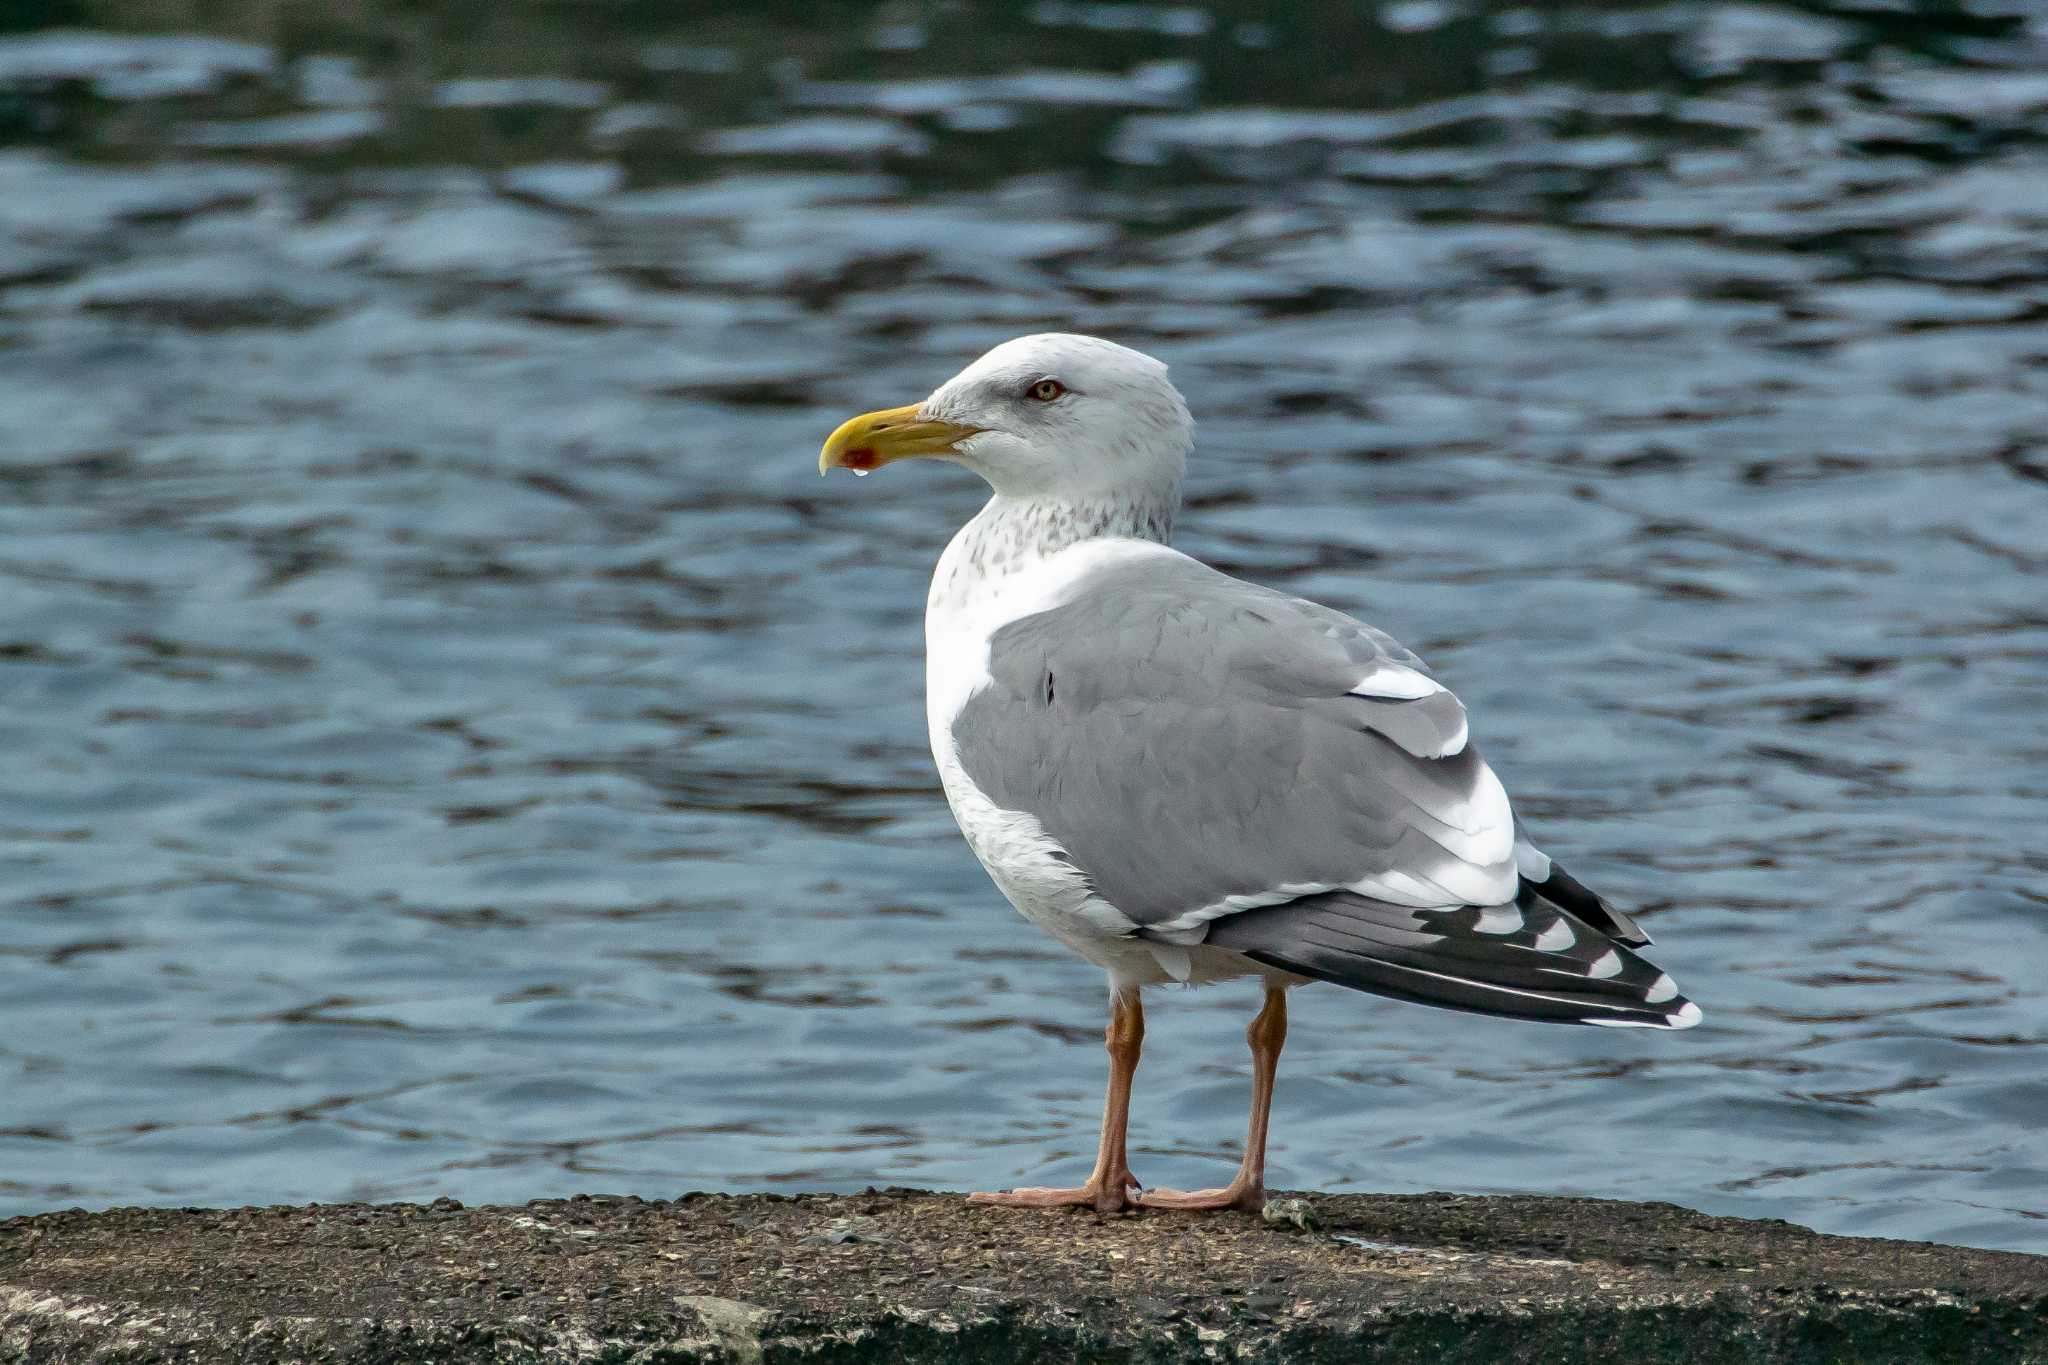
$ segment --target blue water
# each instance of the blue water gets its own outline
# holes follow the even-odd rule
[[[1491,7],[1409,0],[1376,11],[1072,4],[885,23],[849,6],[822,30],[760,15],[554,34],[550,7],[512,4],[488,33],[422,21],[394,48],[369,27],[277,33],[228,5],[214,35],[0,35],[0,1130],[0,1215],[75,1204],[185,1204],[1070,1181],[1087,1169],[1099,1099],[1103,981],[1009,912],[957,839],[923,750],[920,608],[930,563],[979,496],[968,475],[933,467],[820,483],[817,443],[846,414],[916,399],[995,340],[1051,326],[1110,334],[1168,359],[1202,426],[1182,545],[1231,570],[1359,612],[1413,644],[1458,688],[1526,820],[1571,868],[1641,916],[1707,1024],[1684,1036],[1515,1026],[1314,988],[1298,993],[1274,1125],[1273,1183],[1326,1189],[1528,1191],[1650,1198],[1852,1232],[2048,1251],[2048,259],[2048,20],[1990,0],[1911,20],[1882,7]],[[1214,1183],[1234,1164],[1248,1082],[1244,986],[1157,994],[1133,1123],[1133,1167],[1150,1184]]]

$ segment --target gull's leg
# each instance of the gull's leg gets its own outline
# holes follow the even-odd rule
[[[1191,1192],[1156,1190],[1143,1194],[1139,1202],[1146,1207],[1204,1210],[1233,1208],[1257,1211],[1265,1205],[1263,1178],[1267,1134],[1277,1063],[1286,1038],[1287,1016],[1285,989],[1268,985],[1262,1009],[1246,1031],[1254,1065],[1254,1087],[1245,1149],[1239,1170],[1229,1187]]]
[[[1024,1188],[998,1193],[979,1192],[968,1195],[969,1202],[1006,1206],[1043,1208],[1076,1205],[1090,1206],[1102,1212],[1116,1212],[1130,1205],[1127,1190],[1139,1187],[1126,1162],[1126,1135],[1132,1079],[1140,1058],[1144,1033],[1144,1019],[1138,987],[1113,987],[1106,1043],[1110,1064],[1097,1161],[1087,1183],[1077,1188]]]

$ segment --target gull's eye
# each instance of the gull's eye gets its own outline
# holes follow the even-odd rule
[[[1056,400],[1067,392],[1066,387],[1056,379],[1048,377],[1035,382],[1027,392],[1029,397],[1037,401],[1049,403]]]

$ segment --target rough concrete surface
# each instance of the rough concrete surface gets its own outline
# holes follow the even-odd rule
[[[852,1196],[686,1196],[669,1202],[594,1196],[508,1207],[364,1205],[52,1213],[0,1223],[0,1362],[627,1362],[1430,1362],[2048,1362],[2048,1257],[1826,1236],[1787,1224],[1709,1217],[1670,1205],[1521,1197],[1311,1195],[1274,1201],[1265,1216],[982,1209],[951,1195],[893,1190]]]

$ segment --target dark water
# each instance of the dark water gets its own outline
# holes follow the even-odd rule
[[[1169,359],[1203,426],[1183,545],[1236,571],[1367,614],[1429,655],[1472,705],[1480,738],[1546,844],[1645,920],[1708,1023],[1677,1037],[1516,1026],[1306,990],[1278,1097],[1275,1182],[1323,1188],[1525,1190],[1656,1198],[1842,1230],[2048,1251],[2048,12],[2032,4],[1482,8],[1446,0],[1283,6],[805,7],[820,23],[618,6],[207,6],[18,2],[0,14],[100,31],[0,37],[0,857],[0,1213],[121,1202],[209,1203],[1069,1180],[1087,1167],[1100,1082],[1101,978],[1011,915],[957,840],[923,752],[920,613],[926,572],[978,489],[936,467],[820,484],[817,443],[848,412],[913,400],[995,340],[1048,326],[1111,334]],[[1134,1126],[1134,1166],[1151,1183],[1214,1182],[1235,1158],[1250,987],[1158,996]]]

